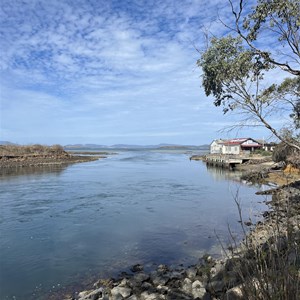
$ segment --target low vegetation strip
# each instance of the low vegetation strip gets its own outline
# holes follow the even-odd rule
[[[48,146],[38,145],[28,145],[24,146],[8,145],[0,145],[0,168],[19,167],[35,166],[52,165],[60,165],[73,163],[86,162],[96,160],[100,158],[100,156],[88,156],[72,155],[64,151],[63,147],[59,145]]]

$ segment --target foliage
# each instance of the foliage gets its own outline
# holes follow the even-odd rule
[[[263,156],[272,156],[272,152],[264,150],[265,149],[258,149],[254,151],[254,155],[257,154],[259,154]]]
[[[251,13],[246,16],[243,21],[240,18],[246,1],[240,0],[239,3],[239,10],[237,13],[234,9],[231,0],[230,2],[236,23],[235,30],[246,42],[248,46],[268,62],[280,67],[285,71],[298,76],[300,75],[299,63],[300,51],[299,47],[300,43],[299,29],[300,27],[300,2],[297,0],[258,0]],[[256,41],[267,35],[271,35],[273,40],[277,40],[280,47],[280,55],[277,55],[276,50],[268,49],[267,45],[263,48],[261,45],[257,47]]]
[[[0,148],[0,155],[3,156],[11,156],[34,155],[34,156],[38,155],[42,155],[46,156],[51,155],[68,155],[64,150],[62,146],[61,145],[45,146],[39,144],[35,144],[33,145],[26,145],[22,146],[10,145],[1,145]]]
[[[275,148],[272,155],[272,159],[276,162],[280,162],[282,161],[286,162],[288,157],[292,152],[292,151],[291,147],[290,147],[284,143],[279,143]]]
[[[234,18],[233,26],[224,25],[231,29],[232,33],[220,38],[214,37],[210,39],[208,48],[203,52],[196,64],[203,69],[203,79],[202,84],[207,96],[213,96],[215,106],[223,106],[224,113],[231,111],[237,111],[242,117],[241,123],[236,126],[264,126],[269,130],[280,140],[290,146],[300,150],[300,142],[296,132],[300,126],[299,122],[300,110],[300,37],[299,33],[300,19],[299,15],[300,5],[298,1],[292,0],[285,1],[281,0],[258,0],[254,9],[244,17],[245,1],[239,0],[238,10],[235,9],[231,0],[229,0]],[[290,117],[289,125],[294,131],[292,138],[287,140],[272,123],[275,116],[281,117],[282,113]],[[278,67],[289,76],[279,84],[271,83],[267,75],[270,70]],[[261,41],[266,37],[288,50],[284,52],[275,47],[274,52],[267,44]],[[271,31],[272,36],[268,35]]]

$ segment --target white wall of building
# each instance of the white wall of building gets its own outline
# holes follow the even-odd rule
[[[222,145],[222,154],[232,154],[236,155],[240,154],[240,146],[238,145]]]

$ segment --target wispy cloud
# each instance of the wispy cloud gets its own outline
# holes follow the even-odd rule
[[[177,142],[196,144],[209,141],[215,134],[215,127],[206,124],[216,116],[216,110],[200,88],[200,71],[196,66],[198,54],[194,48],[193,43],[200,47],[204,44],[202,28],[207,28],[219,34],[224,28],[217,20],[219,14],[226,17],[229,13],[229,8],[220,0],[208,1],[196,0],[174,1],[169,0],[151,1],[115,1],[77,0],[79,1],[2,0],[0,12],[0,32],[2,53],[0,62],[1,88],[1,138],[21,142],[66,143],[82,141],[104,143],[116,143],[122,137],[128,142],[138,143],[157,142]]]

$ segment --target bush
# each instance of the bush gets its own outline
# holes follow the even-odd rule
[[[225,250],[228,260],[232,266],[231,270],[237,275],[237,282],[241,282],[238,287],[243,295],[240,299],[257,300],[273,299],[284,300],[294,300],[299,299],[300,287],[300,219],[299,215],[300,203],[300,182],[296,182],[295,186],[291,185],[280,190],[273,194],[272,203],[273,210],[269,211],[262,226],[256,226],[253,231],[247,234],[243,224],[240,203],[236,200],[240,215],[240,221],[244,234],[244,239],[240,247],[237,247],[238,244],[230,230],[231,242],[229,250]]]
[[[300,152],[296,149],[289,146],[283,143],[279,143],[281,144],[277,145],[273,152],[272,158],[275,162],[279,162],[283,161],[287,164],[290,164],[296,167],[300,168]]]

